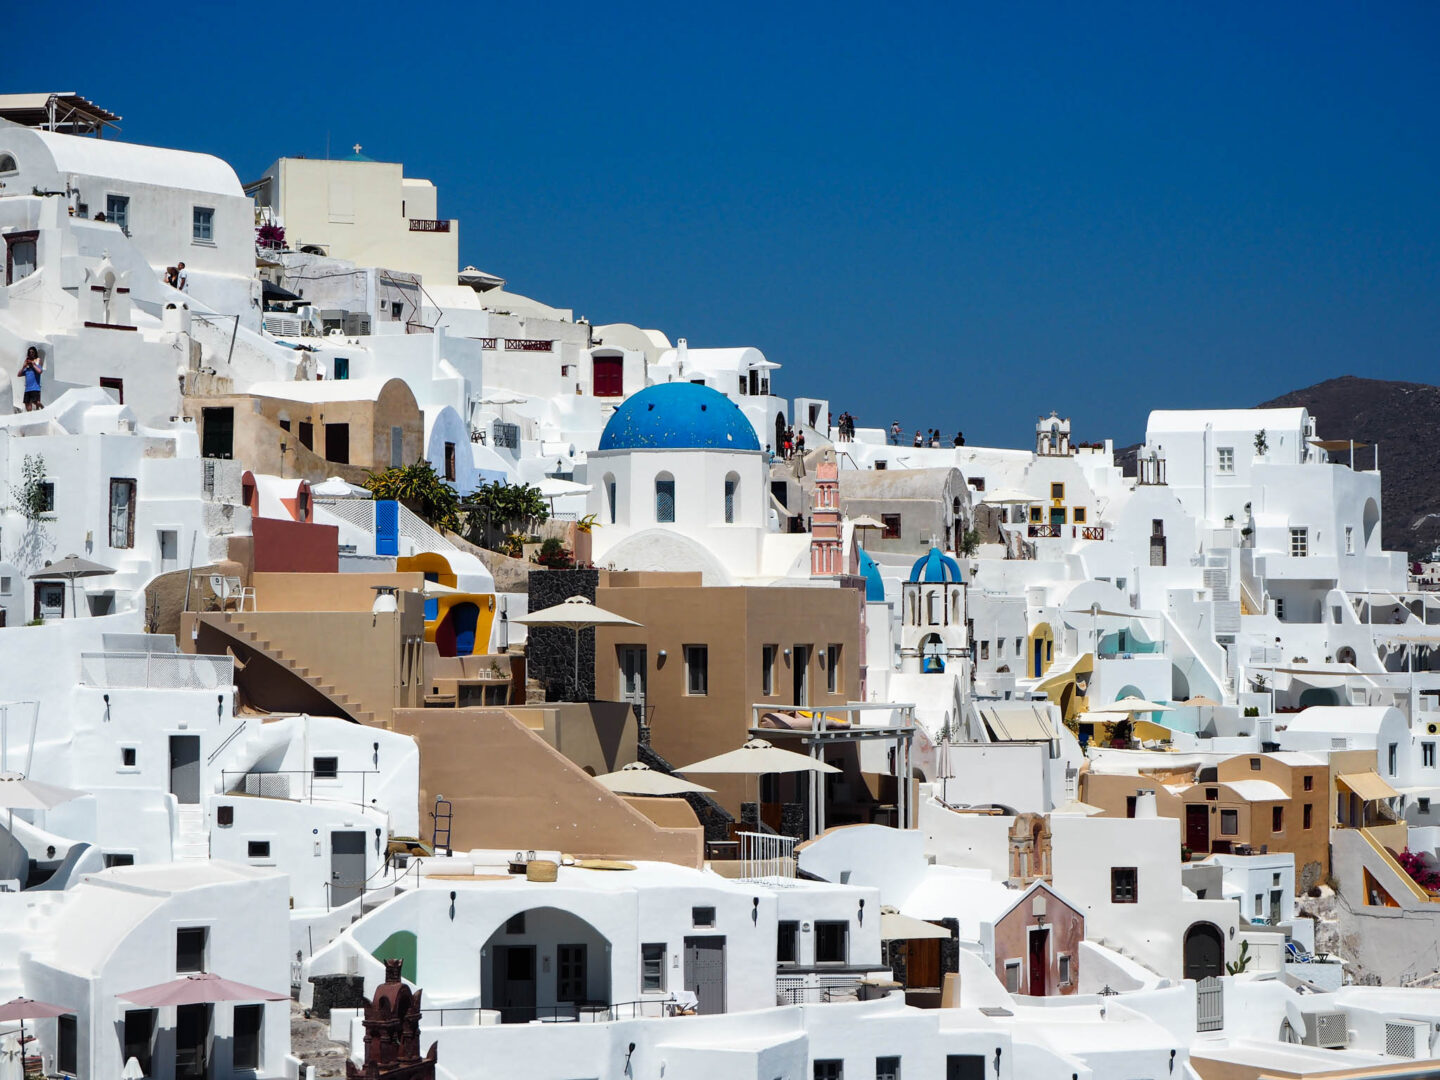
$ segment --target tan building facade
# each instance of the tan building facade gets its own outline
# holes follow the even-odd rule
[[[827,587],[700,587],[697,575],[601,573],[595,603],[640,623],[640,627],[600,628],[596,636],[595,685],[597,698],[642,704],[654,750],[675,767],[739,748],[749,737],[752,704],[765,703],[780,707],[841,705],[858,699],[861,673],[858,666],[863,594],[859,589]],[[712,775],[704,781],[731,813],[738,814],[741,802],[756,800],[758,780]]]
[[[1225,759],[1215,767],[1214,778],[1180,780],[1173,776],[1082,773],[1082,799],[1113,817],[1133,816],[1136,794],[1153,790],[1158,815],[1181,820],[1183,845],[1198,859],[1213,852],[1265,851],[1294,853],[1297,893],[1329,877],[1330,771],[1326,763],[1304,754],[1248,754]]]

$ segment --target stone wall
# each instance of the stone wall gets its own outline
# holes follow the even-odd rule
[[[561,627],[531,627],[528,632],[527,675],[544,686],[548,701],[586,701],[595,699],[595,630],[587,629],[577,632]],[[594,602],[600,574],[594,570],[535,570],[528,576],[529,611],[536,612],[559,604],[573,596],[582,596]]]

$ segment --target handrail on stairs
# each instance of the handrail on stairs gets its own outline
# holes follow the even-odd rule
[[[231,733],[219,746],[215,748],[207,758],[206,763],[208,765],[212,764],[215,760],[241,733],[245,731],[248,725],[248,721],[242,720],[240,724]]]

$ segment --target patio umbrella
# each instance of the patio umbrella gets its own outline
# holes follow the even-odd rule
[[[869,515],[861,515],[850,520],[851,525],[858,529],[882,529],[885,527],[882,522]]]
[[[1171,706],[1152,702],[1133,696],[1128,696],[1116,701],[1106,703],[1090,708],[1089,713],[1125,713],[1130,714],[1141,712],[1172,711]]]
[[[509,621],[532,627],[558,627],[573,630],[575,637],[574,666],[574,681],[578,694],[578,634],[583,629],[601,626],[628,626],[639,627],[640,624],[623,616],[598,607],[585,597],[576,595],[559,604]]]
[[[26,778],[23,774],[3,771],[0,775],[0,807],[9,810],[8,830],[13,834],[13,815],[15,809],[47,810],[87,794],[86,792],[43,783]]]
[[[156,1008],[172,1006],[234,1002],[287,1000],[290,996],[225,979],[215,973],[195,973],[152,986],[118,994],[118,998],[143,1007]]]
[[[19,1050],[22,1063],[24,1056],[25,1036],[24,1021],[28,1019],[50,1019],[69,1014],[74,1010],[22,997],[18,997],[10,1001],[0,1005],[0,1022],[16,1020],[20,1021],[20,1039]]]
[[[881,911],[880,936],[882,941],[927,939],[948,940],[952,938],[952,932],[945,927],[909,916],[905,915],[892,907],[882,906]]]
[[[615,793],[646,796],[663,796],[687,793],[710,793],[714,790],[653,769],[643,762],[634,762],[624,766],[620,770],[594,777],[596,781]]]
[[[74,583],[76,579],[86,577],[106,576],[116,573],[115,569],[81,558],[73,553],[56,562],[50,563],[40,571],[29,575],[30,580],[55,580],[68,581],[70,585],[72,618],[76,612]]]
[[[815,772],[829,774],[842,772],[837,767],[803,754],[776,747],[766,740],[756,738],[747,742],[739,749],[694,763],[676,770],[683,773],[699,773],[749,775],[760,775],[778,773]]]
[[[1054,808],[1051,812],[1052,815],[1069,816],[1093,816],[1104,813],[1103,809],[1081,801],[1072,796],[1069,800],[1062,805]]]
[[[1178,703],[1184,706],[1203,707],[1219,707],[1222,703],[1212,699],[1204,695],[1199,695]]]

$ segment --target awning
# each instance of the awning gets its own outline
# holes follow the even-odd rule
[[[1364,772],[1337,776],[1337,783],[1346,788],[1365,801],[1385,800],[1399,796],[1396,791],[1374,771],[1370,770]]]
[[[981,716],[996,741],[1025,741],[1029,740],[1048,741],[1057,737],[1048,715],[1048,704],[1041,702],[1027,702],[984,705],[980,707]]]
[[[880,935],[882,940],[950,939],[953,935],[947,928],[902,914],[889,908],[882,908],[881,914]]]

